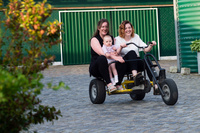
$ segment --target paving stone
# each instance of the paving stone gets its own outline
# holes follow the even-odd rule
[[[175,66],[171,66],[170,68],[170,72],[173,73],[177,73],[177,67]]]
[[[160,132],[173,133],[177,132],[186,133],[191,132],[196,133],[200,132],[200,103],[199,105],[200,97],[199,98],[200,90],[200,76],[196,74],[184,75],[180,73],[169,73],[170,63],[172,67],[177,64],[169,62],[171,63],[165,61],[166,64],[162,63],[167,70],[166,77],[174,80],[177,85],[179,93],[179,98],[177,103],[173,106],[169,106],[164,103],[161,96],[155,96],[152,91],[146,94],[144,100],[140,101],[133,101],[128,94],[106,96],[105,103],[96,105],[90,102],[88,88],[92,77],[89,77],[88,70],[88,65],[64,66],[53,66],[43,72],[44,76],[43,83],[51,82],[54,84],[59,83],[59,81],[63,81],[72,89],[68,90],[61,89],[57,91],[52,91],[54,90],[44,88],[41,95],[39,97],[44,105],[54,106],[58,109],[60,109],[63,116],[56,120],[52,126],[52,122],[46,122],[40,125],[32,125],[30,128],[30,132],[36,130],[40,133],[110,133],[114,133],[118,132],[123,133],[162,133]]]
[[[181,68],[181,74],[186,75],[190,74],[190,68]]]

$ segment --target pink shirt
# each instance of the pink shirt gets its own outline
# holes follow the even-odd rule
[[[117,50],[117,46],[115,45],[113,45],[108,47],[105,45],[103,45],[102,49],[104,53],[109,53],[114,52],[116,51],[112,48],[115,47]],[[111,62],[116,60],[112,59],[107,59],[108,63],[112,63]]]

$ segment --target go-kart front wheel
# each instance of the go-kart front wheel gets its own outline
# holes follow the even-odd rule
[[[106,95],[105,85],[103,81],[98,79],[95,79],[91,80],[89,87],[89,93],[90,99],[93,104],[101,104],[105,101]]]
[[[165,104],[169,105],[173,105],[177,102],[178,98],[178,91],[176,83],[175,84],[174,80],[170,79],[166,79],[160,84],[162,85],[160,85],[163,92],[164,92],[164,96],[162,96],[162,98]]]

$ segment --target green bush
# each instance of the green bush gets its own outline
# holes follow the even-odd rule
[[[191,49],[191,51],[193,51],[200,52],[200,40],[196,40],[191,42],[193,43],[190,45]]]
[[[1,132],[18,132],[22,130],[28,130],[28,128],[31,123],[34,124],[43,123],[45,118],[47,121],[51,121],[54,119],[58,120],[58,116],[61,116],[60,111],[56,111],[55,107],[51,107],[40,105],[41,102],[37,96],[43,88],[43,84],[39,82],[41,81],[42,76],[41,74],[37,74],[33,75],[33,80],[29,81],[26,77],[26,76],[20,73],[15,76],[14,76],[10,73],[9,72],[2,69],[0,69],[0,106],[1,109],[0,114],[1,119],[0,120],[0,126]]]
[[[36,3],[32,0],[11,0],[7,7],[4,11],[5,15],[5,20],[1,19],[0,24],[3,23],[6,29],[4,33],[8,36],[0,36],[0,49],[1,47],[0,56],[0,130],[2,133],[13,132],[18,132],[29,129],[30,124],[34,124],[43,123],[45,120],[50,121],[57,120],[61,114],[60,110],[56,110],[55,107],[49,107],[41,104],[41,100],[37,98],[44,86],[40,81],[43,77],[41,71],[49,67],[49,63],[48,62],[54,59],[54,56],[46,55],[46,50],[54,45],[58,44],[62,41],[59,39],[61,30],[61,24],[56,20],[53,22],[46,22],[46,19],[52,14],[51,5],[47,4],[45,0],[42,2]],[[58,86],[53,86],[50,84],[47,85],[56,90],[65,85],[61,82]],[[0,0],[0,6],[3,1]]]

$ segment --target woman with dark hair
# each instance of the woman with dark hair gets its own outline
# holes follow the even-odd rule
[[[125,67],[124,59],[120,56],[116,56],[111,54],[104,54],[103,49],[102,51],[103,42],[103,38],[105,35],[109,35],[109,23],[107,19],[102,19],[98,22],[97,27],[97,28],[93,36],[90,41],[91,49],[91,61],[89,69],[90,75],[91,75],[95,77],[100,77],[104,79],[107,85],[107,87],[110,92],[114,91],[118,89],[120,90],[121,88],[121,82],[124,76],[124,74],[126,70],[124,69]],[[115,87],[111,82],[109,74],[107,58],[113,59],[120,62],[121,63],[116,63],[116,67],[118,74],[118,84],[117,82]],[[123,43],[121,46],[120,44],[120,49],[125,46]],[[113,41],[111,42],[114,42],[114,40],[113,36],[111,36]]]

